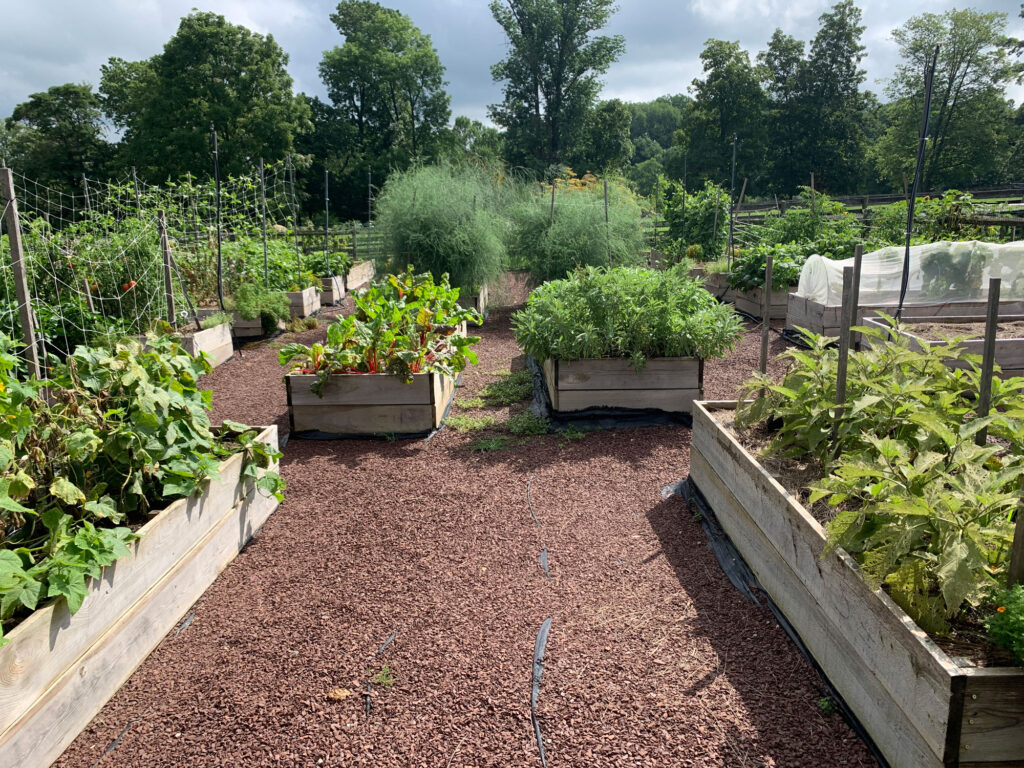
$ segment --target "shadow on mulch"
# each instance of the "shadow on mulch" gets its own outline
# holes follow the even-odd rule
[[[727,723],[723,724],[731,738],[755,752],[773,741],[786,744],[789,754],[794,752],[807,761],[799,765],[822,765],[822,757],[809,743],[807,754],[799,754],[800,728],[805,739],[807,718],[818,718],[818,728],[832,734],[830,738],[842,741],[843,764],[853,766],[877,766],[867,747],[838,714],[827,714],[819,709],[821,699],[828,693],[811,664],[798,652],[765,605],[754,606],[737,591],[717,567],[714,572],[694,567],[686,551],[695,539],[705,540],[700,525],[694,518],[695,507],[673,498],[660,503],[647,512],[646,516],[679,583],[694,604],[696,615],[691,624],[694,631],[706,637],[722,664],[692,683],[687,690],[687,695],[696,695],[724,674],[746,705],[744,724],[757,730],[755,735],[741,733]],[[787,667],[767,667],[762,661],[769,658],[788,663]],[[771,700],[776,706],[766,707],[765,700]],[[786,702],[782,708],[777,706],[780,699]]]

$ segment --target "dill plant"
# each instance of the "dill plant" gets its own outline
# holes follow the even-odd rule
[[[637,370],[642,369],[649,358],[694,356],[701,358],[721,357],[734,346],[742,331],[742,323],[731,307],[718,304],[699,281],[688,276],[688,265],[676,265],[664,271],[628,267],[609,269],[590,267],[577,270],[565,279],[546,283],[532,293],[525,308],[513,315],[515,334],[521,347],[540,361],[550,357],[565,360],[612,357],[629,358]]]
[[[644,264],[646,260],[641,254],[644,244],[641,228],[641,209],[630,190],[618,182],[609,183],[608,198],[608,223],[605,219],[603,183],[590,174],[579,179],[569,172],[566,179],[554,179],[554,209],[551,213],[552,185],[541,185],[537,192],[510,206],[509,215],[511,222],[509,253],[510,265],[527,269],[537,281],[561,278],[577,267],[588,266],[612,267]]]
[[[377,226],[387,234],[387,257],[381,266],[383,272],[393,272],[409,263],[415,263],[418,269],[430,272],[438,281],[446,272],[452,285],[463,290],[464,295],[497,278],[501,273],[505,256],[504,234],[505,224],[500,211],[500,179],[479,166],[443,164],[416,167],[390,175],[377,204]]]

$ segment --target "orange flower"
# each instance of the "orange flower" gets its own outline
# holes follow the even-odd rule
[[[996,608],[997,612],[1002,613],[1006,611],[1006,607],[1004,606],[1000,606]]]

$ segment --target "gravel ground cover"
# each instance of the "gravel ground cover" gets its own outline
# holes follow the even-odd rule
[[[688,475],[690,430],[680,427],[614,430],[577,436],[509,434],[502,423],[526,405],[478,405],[487,385],[524,365],[509,328],[507,312],[494,312],[481,332],[480,365],[465,373],[453,414],[490,416],[484,428],[462,432],[446,428],[427,441],[289,441],[281,468],[288,483],[287,500],[197,604],[187,628],[170,634],[58,761],[59,766],[438,766],[540,766],[529,707],[534,639],[544,618],[553,618],[538,709],[549,766],[868,766],[869,753],[840,717],[821,708],[819,680],[766,610],[742,601],[721,572],[691,511],[679,497],[662,499],[661,488]],[[205,382],[214,390],[214,418],[287,426],[287,406],[274,344],[265,344],[218,368]],[[728,359],[706,364],[707,398],[728,399],[757,362],[759,334],[751,330]],[[325,334],[323,327],[301,335],[307,342]],[[372,678],[369,715],[364,691]],[[773,354],[784,344],[773,333]],[[548,575],[538,559],[546,551]]]

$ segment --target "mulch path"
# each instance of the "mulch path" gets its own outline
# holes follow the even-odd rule
[[[468,449],[480,435],[444,429],[428,441],[289,441],[282,464],[288,499],[194,607],[195,619],[181,634],[171,633],[56,763],[61,766],[430,766],[439,768],[540,765],[529,709],[534,638],[543,619],[553,617],[538,712],[550,766],[872,766],[867,750],[840,717],[819,710],[820,681],[766,610],[745,602],[725,579],[684,501],[662,498],[661,488],[688,475],[690,431],[682,426],[596,432],[574,441],[555,434],[516,439],[507,449],[479,454]],[[222,366],[206,379],[214,391],[214,418],[287,425],[286,402],[275,350],[264,347]],[[481,333],[480,364],[466,373],[456,401],[477,396],[502,371],[523,366],[505,313],[493,313]],[[706,365],[707,398],[728,398],[758,360],[759,335],[749,332],[729,359]],[[362,694],[371,675],[394,682],[374,684],[369,718]],[[550,569],[547,579],[537,557],[546,548]],[[375,652],[396,629],[396,639],[377,657]],[[503,418],[509,409],[475,410]],[[325,332],[322,328],[302,335],[307,341]],[[773,353],[784,347],[773,333]]]

